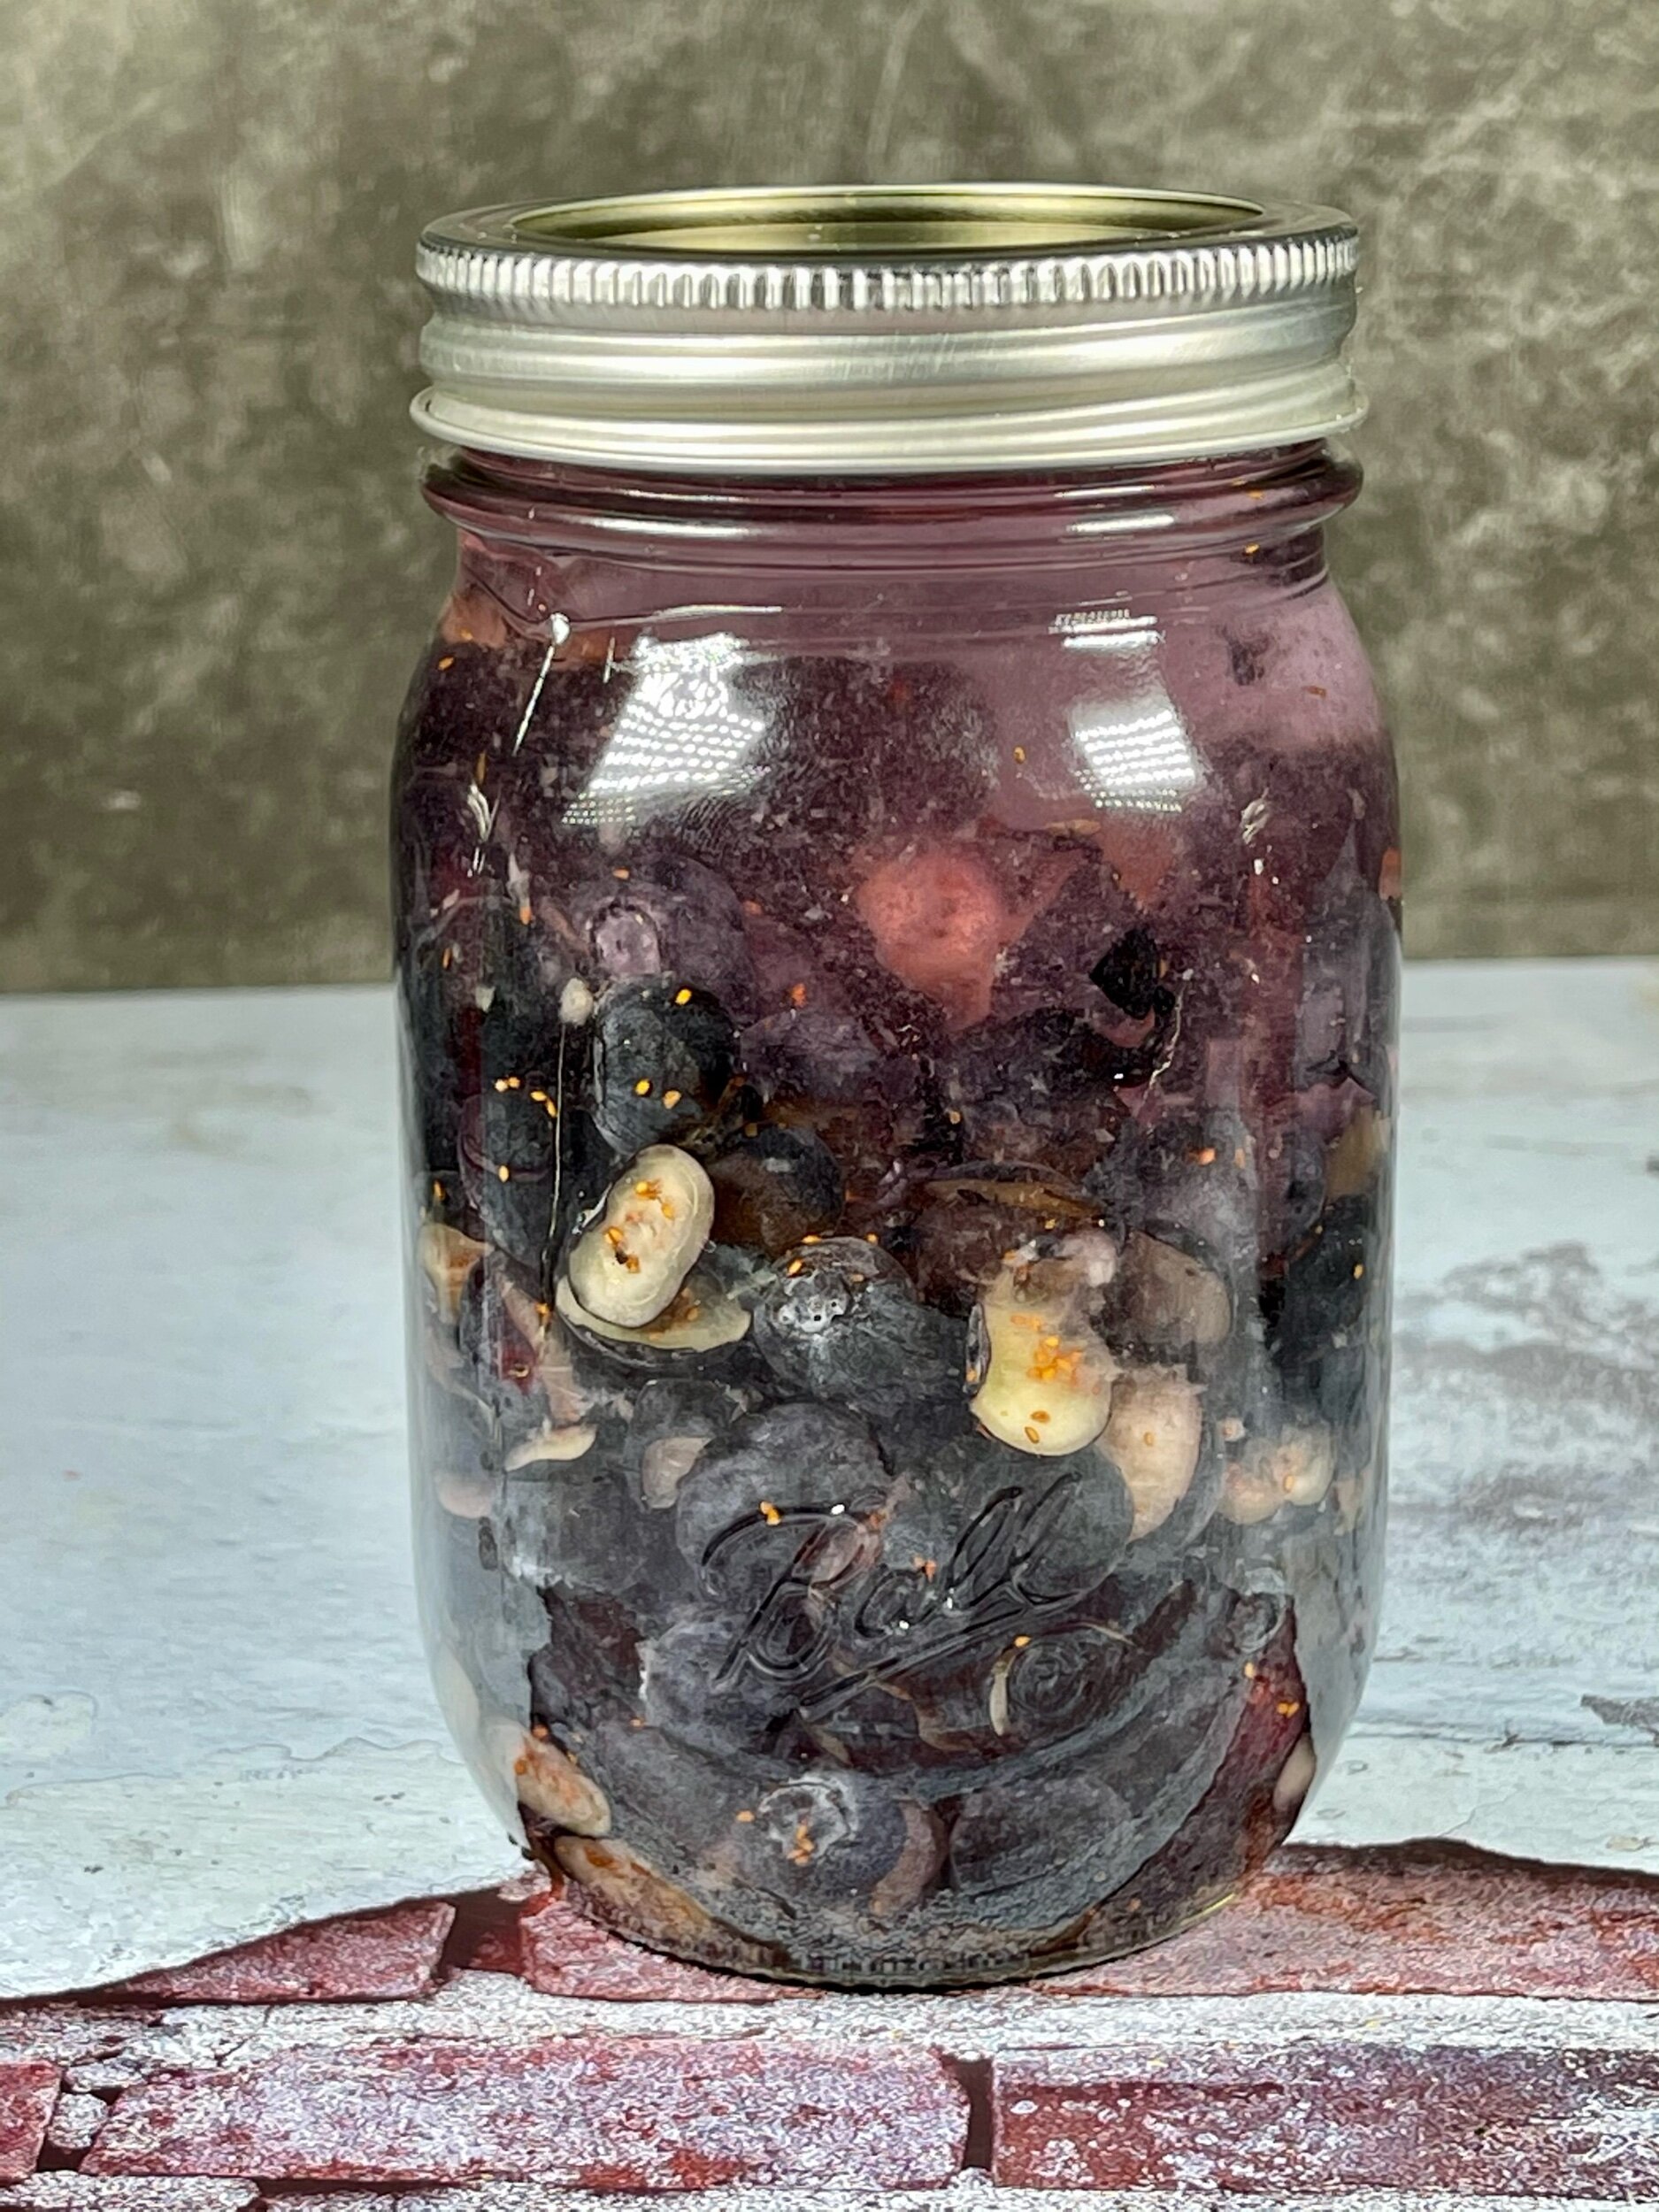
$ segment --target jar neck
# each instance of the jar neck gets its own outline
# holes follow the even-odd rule
[[[1319,442],[1212,458],[1045,475],[744,481],[605,472],[470,450],[446,457],[426,472],[426,499],[468,534],[547,554],[730,572],[851,569],[864,574],[913,572],[920,560],[934,571],[1004,571],[1015,565],[1082,567],[1164,565],[1208,553],[1260,556],[1265,566],[1322,558],[1320,525],[1355,497],[1361,478],[1356,465]]]

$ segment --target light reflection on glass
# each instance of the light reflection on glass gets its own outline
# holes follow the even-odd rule
[[[1069,710],[1069,726],[1079,757],[1079,778],[1096,807],[1104,810],[1176,815],[1201,780],[1197,760],[1183,722],[1164,684],[1156,658],[1162,638],[1154,618],[1109,607],[1065,611],[1054,619],[1066,649],[1108,656],[1115,680],[1109,696],[1078,703]]]
[[[764,716],[741,706],[732,694],[729,674],[743,657],[742,641],[729,633],[679,640],[640,638],[630,657],[632,687],[598,762],[565,817],[572,826],[614,826],[639,820],[660,803],[695,794],[732,793],[753,780],[748,760],[765,729]]]

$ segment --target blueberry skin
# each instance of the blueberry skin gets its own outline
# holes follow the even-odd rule
[[[803,1247],[791,1256],[754,1312],[755,1348],[787,1389],[856,1410],[877,1421],[895,1418],[919,1402],[961,1401],[967,1348],[965,1323],[918,1302],[901,1268],[878,1248],[849,1238]]]
[[[1118,1470],[1092,1448],[1064,1458],[1036,1458],[975,1431],[933,1449],[920,1463],[907,1465],[887,1525],[884,1556],[895,1568],[909,1568],[918,1556],[935,1567],[931,1581],[953,1601],[953,1612],[972,1617],[1002,1594],[1015,1627],[1029,1614],[1067,1605],[1102,1584],[1125,1554],[1133,1519],[1133,1503]]]
[[[675,1517],[679,1547],[715,1605],[751,1603],[795,1561],[804,1581],[833,1578],[864,1544],[864,1524],[887,1504],[891,1481],[867,1425],[845,1411],[818,1404],[791,1402],[751,1417],[703,1455],[680,1486]]]
[[[489,1086],[466,1101],[461,1110],[458,1141],[461,1180],[467,1202],[482,1225],[487,1240],[527,1268],[539,1269],[552,1231],[558,1134],[555,1122],[518,1079],[520,1087],[501,1092]]]
[[[624,879],[609,868],[597,868],[572,887],[567,908],[571,925],[585,944],[584,971],[597,990],[604,982],[649,981],[671,973],[696,982],[724,1005],[749,1018],[753,1011],[754,976],[745,939],[741,901],[724,877],[683,851],[647,840]]]
[[[733,1073],[736,1034],[733,1025],[716,998],[672,975],[611,985],[604,993],[594,1015],[593,1117],[606,1141],[626,1156],[657,1142],[680,1142],[716,1110]]]
[[[864,1903],[904,1849],[910,1835],[902,1804],[885,1784],[841,1769],[819,1767],[764,1787],[751,1802],[753,1818],[733,1830],[733,1856],[740,1880],[790,1905],[828,1905]]]
[[[716,1757],[772,1758],[793,1722],[795,1701],[793,1688],[737,1660],[744,1622],[733,1615],[697,1615],[678,1621],[643,1646],[641,1652],[641,1709],[649,1724],[669,1738]]]

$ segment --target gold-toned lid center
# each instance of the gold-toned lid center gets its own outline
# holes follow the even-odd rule
[[[791,258],[902,258],[1057,252],[1234,233],[1264,213],[1257,204],[1222,197],[1020,186],[924,186],[885,188],[749,189],[656,195],[570,204],[517,214],[511,228],[525,245],[664,256],[780,256]]]

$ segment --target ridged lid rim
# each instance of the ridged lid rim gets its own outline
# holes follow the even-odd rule
[[[493,207],[442,218],[422,234],[416,268],[434,304],[421,347],[433,387],[414,403],[417,421],[446,442],[599,465],[756,474],[1040,466],[1213,452],[1327,434],[1357,421],[1363,407],[1340,354],[1353,319],[1357,232],[1348,217],[1321,207],[1124,188],[997,184],[731,190]]]

